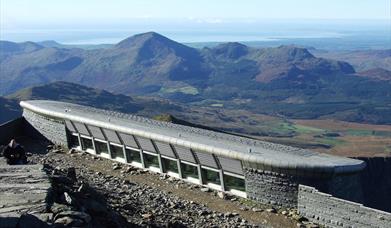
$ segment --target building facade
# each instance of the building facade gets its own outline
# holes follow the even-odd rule
[[[51,101],[37,100],[33,101],[24,101],[20,103],[24,110],[23,115],[26,120],[45,137],[54,143],[70,148],[76,148],[102,157],[160,173],[166,173],[171,176],[216,190],[280,207],[297,208],[300,184],[313,187],[321,191],[343,199],[360,202],[360,192],[357,187],[359,182],[357,174],[365,167],[365,162],[353,159],[328,155],[306,150],[202,129],[151,120],[147,118],[67,103]]]

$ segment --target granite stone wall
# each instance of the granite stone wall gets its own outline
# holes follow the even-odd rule
[[[26,120],[29,123],[40,133],[46,138],[50,141],[55,144],[58,144],[67,147],[67,135],[65,125],[63,121],[64,120],[53,119],[53,118],[37,114],[26,109],[24,109],[23,114],[23,116]]]
[[[244,173],[245,177],[247,197],[253,200],[257,201],[261,203],[270,204],[277,207],[296,208],[297,206],[298,185],[295,178],[292,176],[284,174],[269,171],[265,171],[248,168],[246,168]]]
[[[298,200],[297,204],[299,213],[313,222],[328,227],[370,227],[387,228],[391,227],[391,213],[386,212],[366,207],[361,204],[337,198],[329,194],[323,193],[312,187],[303,185],[299,185],[298,192]]]
[[[276,207],[293,208],[297,208],[298,188],[299,184],[310,186],[315,188],[322,192],[325,192],[337,197],[344,199],[362,203],[363,201],[363,196],[360,183],[360,177],[358,174],[340,175],[334,175],[319,177],[321,176],[313,176],[309,175],[305,176],[290,175],[290,174],[255,169],[245,167],[245,171],[246,189],[248,198],[255,200],[262,203],[270,204]]]

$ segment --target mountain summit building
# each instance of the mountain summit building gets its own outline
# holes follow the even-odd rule
[[[19,103],[24,108],[23,115],[26,120],[46,138],[56,144],[60,144],[69,148],[75,148],[96,155],[160,173],[166,173],[171,176],[220,191],[278,206],[291,207],[297,207],[299,184],[309,185],[319,190],[345,199],[356,200],[360,198],[360,191],[352,191],[357,185],[357,175],[365,166],[364,161],[324,154],[302,149],[207,130],[148,119],[138,116],[98,109],[74,104],[44,100],[32,100]]]

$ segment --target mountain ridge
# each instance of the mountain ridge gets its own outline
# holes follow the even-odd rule
[[[5,88],[1,89],[3,95],[18,90],[16,81],[21,81],[23,86],[31,86],[36,84],[59,80],[73,81],[82,84],[124,93],[145,94],[159,91],[163,86],[184,85],[207,87],[207,81],[217,74],[221,74],[211,62],[219,64],[217,68],[230,68],[219,63],[222,59],[235,62],[242,58],[252,65],[251,75],[246,78],[255,79],[260,82],[268,82],[289,74],[288,70],[275,72],[270,68],[295,69],[292,64],[308,59],[317,59],[305,49],[292,46],[282,46],[275,48],[268,48],[260,49],[250,48],[242,44],[233,42],[224,44],[205,50],[200,50],[192,48],[169,39],[155,32],[141,33],[123,40],[111,48],[90,50],[70,49],[42,46],[31,53],[27,52],[24,56],[5,56],[0,59],[6,78],[15,79],[2,82]],[[40,64],[27,64],[23,66],[19,64],[20,71],[10,70],[14,62],[20,63],[36,56],[41,59]],[[325,67],[339,65],[330,63],[325,60],[318,60],[319,64]],[[316,64],[314,60],[306,65]],[[128,84],[129,88],[123,87],[124,83]],[[297,72],[291,69],[290,74]],[[266,76],[261,72],[269,72]],[[304,65],[298,68],[307,68]],[[262,77],[270,79],[262,80]]]
[[[21,108],[18,103],[23,100],[50,100],[67,102],[99,108],[127,113],[141,113],[144,115],[152,117],[152,116],[164,113],[170,112],[170,110],[181,110],[181,107],[165,102],[159,102],[140,98],[134,99],[132,97],[121,94],[114,94],[104,90],[88,87],[73,83],[61,81],[57,81],[48,84],[44,84],[22,89],[14,93],[4,97],[0,97],[0,122],[1,123],[21,116]]]
[[[234,109],[239,108],[262,114],[284,116],[288,118],[319,118],[326,116],[349,121],[367,121],[373,123],[391,123],[391,119],[386,116],[390,112],[391,82],[384,83],[368,74],[358,74],[348,62],[319,58],[306,49],[294,46],[282,46],[271,48],[254,48],[233,42],[219,45],[212,48],[195,49],[179,43],[153,32],[128,37],[113,47],[89,50],[74,48],[38,47],[35,51],[30,48],[16,54],[0,55],[0,95],[6,95],[26,87],[58,81],[66,81],[127,95],[160,97],[177,102],[202,106],[216,105]],[[24,50],[22,45],[19,50]]]

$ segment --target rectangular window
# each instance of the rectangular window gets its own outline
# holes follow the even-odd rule
[[[138,150],[134,150],[132,149],[126,148],[127,158],[128,156],[129,162],[136,162],[140,163],[142,162],[141,159],[140,152]]]
[[[81,137],[82,147],[83,151],[84,150],[90,149],[93,150],[93,146],[92,141],[93,140]]]
[[[96,152],[98,154],[104,153],[105,154],[109,154],[107,146],[107,143],[105,142],[103,142],[95,140]]]
[[[193,178],[198,179],[198,170],[196,166],[190,165],[184,163],[180,164],[182,165],[182,174],[184,178],[190,177]]]
[[[159,164],[158,157],[156,156],[144,153],[143,156],[144,154],[144,158],[145,166],[146,168],[150,168],[152,167],[160,169],[159,168]]]
[[[245,181],[244,179],[231,176],[224,174],[224,181],[226,190],[236,190],[245,192]]]
[[[112,158],[124,158],[123,148],[119,146],[111,145],[110,146],[110,147]]]
[[[179,173],[177,161],[164,158],[162,158],[163,168],[164,166],[164,171],[167,172]]]
[[[210,183],[215,184],[220,186],[221,184],[219,172],[206,169],[202,168],[203,181],[204,179],[206,183]]]
[[[71,135],[69,139],[70,140],[69,144],[69,148],[76,148],[80,146],[79,143],[78,136],[74,135]]]

